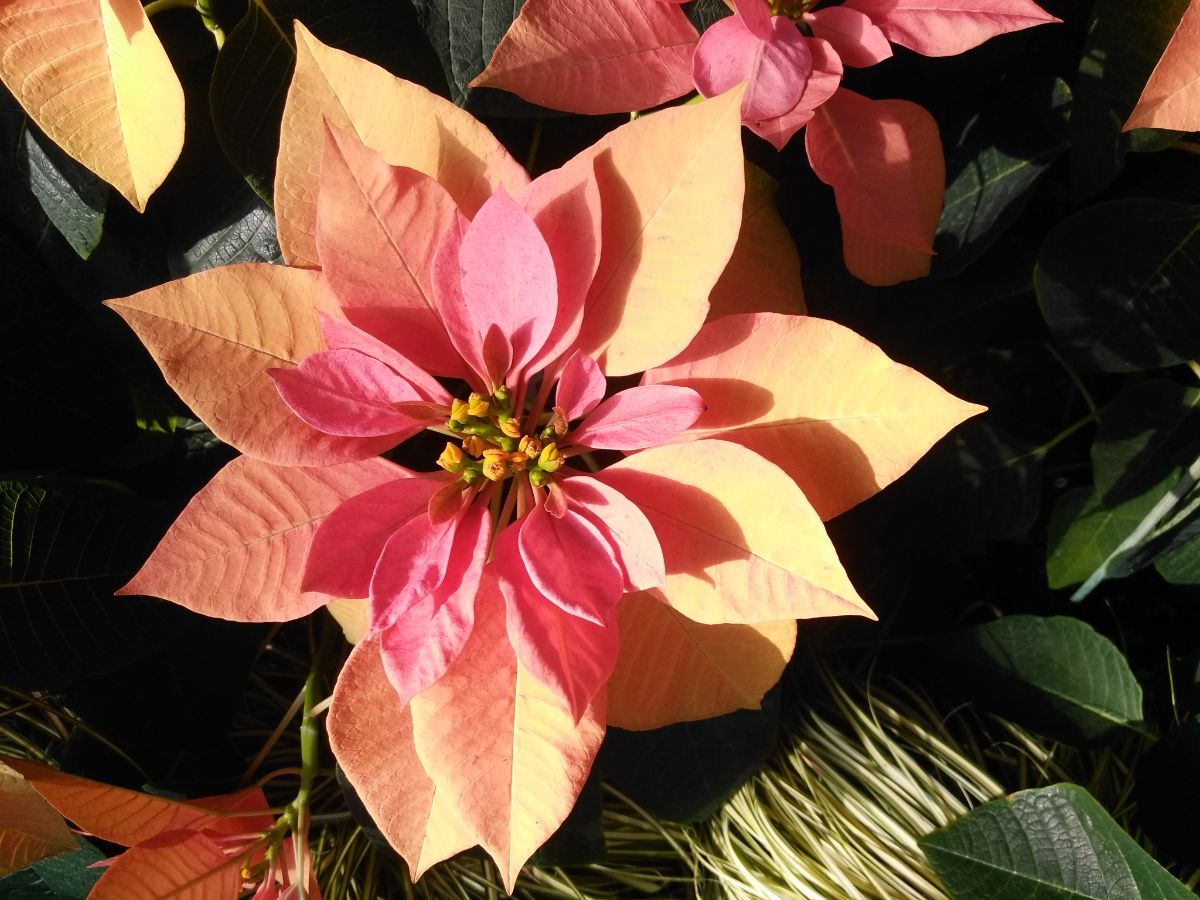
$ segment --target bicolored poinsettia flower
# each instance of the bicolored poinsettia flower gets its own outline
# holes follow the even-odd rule
[[[845,68],[872,66],[891,57],[893,42],[927,56],[954,56],[1000,34],[1057,21],[1030,0],[850,0],[831,7],[820,0],[725,0],[735,13],[714,23],[700,36],[673,0],[614,0],[599,5],[579,0],[528,0],[474,85],[501,88],[548,107],[593,115],[654,107],[695,89],[704,97],[713,97],[746,82],[741,111],[744,125],[780,149],[806,125],[806,149],[815,174],[834,189],[842,225],[845,260],[851,272],[870,284],[890,284],[927,274],[944,192],[944,161],[936,123],[924,108],[903,100],[871,100],[841,86]]]
[[[365,62],[322,45],[297,26],[298,62],[284,114],[275,196],[284,266],[241,265],[209,270],[109,304],[136,330],[180,395],[219,436],[242,451],[187,507],[125,591],[157,595],[210,615],[246,621],[285,621],[329,605],[357,643],[339,677],[327,723],[334,754],[378,824],[418,877],[430,865],[476,843],[492,855],[510,889],[527,857],[564,821],[587,777],[607,724],[645,729],[757,705],[793,652],[797,618],[870,613],[839,562],[822,523],[892,482],[952,426],[978,411],[835,323],[786,313],[752,311],[794,261],[747,188],[740,148],[740,88],[701,104],[657,113],[621,127],[561,167],[531,180],[492,136],[462,110]],[[398,446],[406,459],[426,448],[409,469],[378,456]]]

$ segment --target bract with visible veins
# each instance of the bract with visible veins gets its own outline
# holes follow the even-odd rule
[[[360,602],[347,627],[360,639],[336,688],[328,719],[332,745],[358,795],[415,873],[467,845],[480,844],[496,861],[510,891],[525,860],[564,820],[589,773],[607,720],[642,729],[757,705],[791,654],[797,617],[872,614],[845,572],[812,504],[787,466],[761,454],[732,427],[705,432],[711,397],[723,423],[754,420],[785,445],[794,440],[787,387],[743,361],[760,349],[755,330],[727,329],[719,351],[706,344],[708,303],[748,221],[740,131],[742,87],[700,104],[658,112],[622,126],[557,170],[523,181],[496,140],[461,110],[302,35],[310,60],[297,68],[281,143],[280,230],[307,269],[241,266],[111,303],[145,338],[186,403],[221,413],[224,433],[243,453],[176,524],[134,582],[206,613],[248,619],[301,616],[326,597]],[[843,372],[874,364],[875,390],[902,403],[914,395],[936,411],[889,422],[915,434],[902,442],[867,427],[841,436],[879,466],[879,487],[956,422],[979,408],[914,383],[920,377],[849,341]],[[775,363],[829,398],[811,405],[815,415],[853,408],[848,387],[815,374],[839,363],[797,340],[775,346]],[[411,470],[371,459],[383,443],[409,450],[414,430],[440,433],[442,452]],[[203,578],[261,588],[277,564],[302,558],[302,574],[239,606],[233,589],[196,590]],[[856,500],[869,492],[864,478],[848,479],[831,447],[823,476]],[[421,111],[420,137],[392,133],[396,110]],[[255,319],[257,280],[269,291],[270,329]],[[240,418],[234,397],[250,398],[244,414],[269,415],[277,433]],[[740,270],[757,274],[767,267],[747,254]],[[184,560],[202,578],[179,576],[172,561]],[[610,378],[646,372],[642,383],[612,384]],[[741,377],[750,383],[740,394],[720,387]],[[723,290],[725,311],[747,303]],[[780,313],[770,327],[807,321]],[[696,341],[714,365],[688,355]],[[360,85],[379,91],[367,106]]]

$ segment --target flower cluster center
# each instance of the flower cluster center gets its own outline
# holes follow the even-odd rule
[[[821,1],[819,0],[768,0],[771,15],[784,17],[797,22],[801,21],[802,17]]]
[[[563,463],[557,444],[567,432],[567,421],[558,408],[525,422],[515,411],[513,393],[503,385],[490,395],[471,393],[466,400],[453,400],[446,428],[461,437],[460,443],[448,442],[436,463],[445,470],[458,475],[467,485],[485,481],[500,482],[520,474],[526,475],[532,488],[546,486]]]

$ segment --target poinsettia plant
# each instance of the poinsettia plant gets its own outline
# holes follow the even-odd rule
[[[456,107],[361,60],[324,46],[298,26],[299,61],[285,110],[275,194],[285,266],[250,264],[213,269],[109,304],[135,328],[178,393],[221,437],[243,452],[196,496],[125,591],[164,597],[203,613],[244,621],[279,621],[305,615],[336,599],[359,599],[361,639],[339,677],[327,726],[336,757],[381,828],[418,875],[431,864],[476,843],[493,855],[510,889],[527,857],[563,822],[589,772],[607,723],[642,729],[756,705],[791,654],[797,618],[870,613],[843,569],[821,523],[895,479],[952,426],[976,411],[840,325],[801,316],[747,312],[706,320],[710,294],[736,247],[745,192],[739,133],[741,89],[627,124],[563,165],[532,180],[485,129]],[[444,442],[413,470],[378,456],[431,431]],[[743,285],[745,309],[754,309],[753,283]]]
[[[725,0],[734,12],[698,34],[675,0],[626,0],[597,4],[577,0],[528,0],[473,85],[502,88],[547,107],[589,114],[633,111],[654,107],[695,90],[707,98],[746,82],[741,108],[743,124],[780,149],[806,125],[806,151],[815,174],[833,188],[841,220],[844,258],[851,272],[871,285],[891,284],[928,274],[946,179],[937,124],[924,108],[905,100],[872,100],[842,86],[845,69],[871,67],[893,56],[892,43],[927,56],[956,56],[998,35],[1059,20],[1030,0],[946,0],[934,3],[905,0],[851,0],[832,6],[817,0]]]

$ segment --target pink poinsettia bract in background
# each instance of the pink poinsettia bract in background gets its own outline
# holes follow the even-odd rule
[[[532,180],[488,131],[452,104],[318,41],[297,26],[298,62],[285,110],[274,197],[285,266],[246,264],[214,269],[109,303],[139,334],[178,393],[221,438],[243,452],[191,501],[126,591],[161,596],[208,615],[246,621],[284,621],[330,606],[356,643],[340,675],[327,721],[332,749],[365,805],[416,876],[441,859],[478,843],[494,858],[509,889],[524,862],[566,818],[589,772],[606,726],[650,728],[756,706],[791,656],[798,618],[871,614],[838,559],[822,523],[892,482],[955,424],[978,412],[839,324],[802,316],[754,311],[755,277],[778,270],[771,259],[737,258],[745,187],[740,135],[742,88],[626,124],[565,164]],[[711,318],[709,297],[730,260],[750,275]],[[411,469],[379,456],[395,449]]]
[[[528,0],[474,85],[501,88],[548,107],[586,114],[625,112],[654,107],[694,90],[709,98],[745,82],[741,112],[744,125],[781,150],[806,125],[806,150],[815,174],[833,188],[842,223],[844,253],[848,269],[861,280],[880,286],[927,275],[944,192],[944,161],[936,123],[924,108],[905,100],[870,100],[842,86],[846,69],[870,67],[891,58],[893,43],[927,56],[957,55],[1001,34],[1058,21],[1030,0],[855,0],[830,6],[817,0],[727,0],[733,12],[698,34],[674,0],[623,0],[594,4],[579,0]]]

